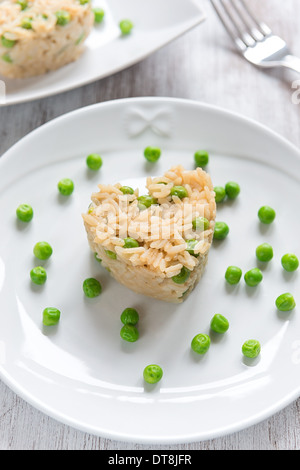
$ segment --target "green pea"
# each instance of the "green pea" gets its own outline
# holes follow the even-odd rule
[[[222,240],[226,238],[227,237],[229,233],[229,229],[228,225],[224,222],[217,221],[215,224],[214,235],[214,239],[218,240]]]
[[[23,29],[27,29],[28,30],[32,29],[32,18],[26,17],[27,18],[23,18],[21,22],[21,26]]]
[[[17,3],[18,4],[20,5],[21,9],[21,11],[24,11],[28,6],[28,0],[18,0]]]
[[[57,186],[60,193],[65,196],[68,196],[72,194],[74,190],[74,184],[72,180],[68,178],[65,178],[59,181]]]
[[[199,240],[194,239],[190,239],[185,243],[187,243],[187,247],[186,250],[193,256],[198,257],[199,255],[199,253],[197,254],[194,253],[194,249],[195,247],[199,242]]]
[[[191,272],[184,266],[183,266],[179,274],[172,277],[173,282],[177,283],[178,284],[183,284],[187,281],[190,276]]]
[[[232,285],[234,285],[238,284],[240,280],[242,275],[242,271],[239,267],[233,266],[229,266],[226,271],[225,274],[225,278],[228,283]]]
[[[43,324],[46,326],[51,326],[55,325],[59,322],[61,313],[57,308],[50,307],[43,309]]]
[[[89,169],[93,171],[98,171],[102,166],[103,162],[101,156],[98,154],[94,153],[89,155],[88,155],[86,159],[86,163]]]
[[[194,219],[193,218],[192,225],[193,229],[197,231],[204,231],[209,229],[210,225],[210,223],[208,219],[204,217],[198,217]]]
[[[260,269],[258,268],[253,268],[245,273],[244,278],[245,281],[248,286],[254,287],[261,283],[263,279],[263,275]]]
[[[243,345],[242,346],[242,352],[245,357],[251,358],[255,358],[260,354],[261,350],[261,346],[259,342],[259,341],[252,339],[245,341]]]
[[[212,319],[210,325],[210,327],[214,332],[222,334],[226,332],[229,328],[229,323],[228,321],[223,315],[219,314],[215,314]]]
[[[141,196],[140,196],[136,199],[139,201],[140,205],[145,206],[147,208],[148,208],[153,204],[157,204],[157,200],[151,196],[149,195],[143,195]]]
[[[210,346],[211,340],[210,342],[210,337],[206,334],[198,334],[192,339],[191,346],[192,350],[198,354],[205,354],[208,350]]]
[[[188,197],[188,193],[185,187],[181,186],[173,186],[170,192],[171,196],[176,196],[181,199]]]
[[[299,261],[296,255],[294,254],[288,253],[284,255],[283,255],[281,259],[281,263],[283,268],[288,272],[292,272],[298,269],[299,263]]]
[[[93,8],[94,18],[95,23],[100,24],[102,22],[105,15],[105,11],[101,8]]]
[[[285,294],[282,294],[276,299],[275,304],[278,310],[283,311],[290,311],[294,309],[296,305],[296,303],[292,294],[288,293],[283,293]]]
[[[71,16],[69,12],[62,10],[60,10],[55,13],[57,20],[57,24],[61,26],[64,26],[70,22],[71,18]]]
[[[215,198],[216,203],[220,203],[223,202],[226,197],[226,193],[225,188],[220,186],[216,186],[215,188],[214,186]]]
[[[256,256],[259,261],[264,262],[269,262],[273,257],[273,249],[271,245],[267,243],[263,243],[256,248]]]
[[[90,3],[90,0],[79,0],[80,4],[83,5]]]
[[[13,59],[11,57],[9,53],[4,53],[1,57],[3,61],[7,62],[7,63],[11,64],[13,63]]]
[[[50,258],[53,252],[53,250],[49,243],[44,241],[42,241],[36,243],[33,249],[34,256],[39,259],[42,260],[46,260]]]
[[[44,285],[47,279],[47,275],[46,271],[43,267],[39,266],[34,268],[30,271],[30,277],[33,283],[37,284],[38,285]]]
[[[138,323],[139,319],[139,315],[136,309],[132,308],[126,308],[122,313],[120,318],[122,323],[125,325],[128,324],[135,325]]]
[[[2,35],[1,38],[1,42],[2,46],[6,48],[11,48],[15,46],[13,45],[15,45],[17,41],[12,39],[10,39],[6,37],[4,36],[6,35]]]
[[[161,151],[160,148],[154,147],[147,147],[144,151],[144,156],[146,159],[148,161],[152,163],[157,162],[161,155]]]
[[[98,253],[95,252],[94,255],[95,258],[100,264],[102,261],[103,260],[98,257]]]
[[[137,341],[139,337],[139,333],[137,329],[134,325],[130,324],[124,324],[120,331],[120,335],[122,339],[128,342],[133,342]]]
[[[260,221],[265,224],[271,224],[274,220],[276,216],[274,209],[269,206],[263,206],[259,209],[258,214],[258,216]]]
[[[119,25],[122,35],[126,35],[130,34],[132,30],[134,25],[133,24],[130,20],[126,19],[123,19],[119,24]]]
[[[159,382],[162,378],[163,374],[163,370],[160,366],[155,364],[152,364],[145,367],[143,373],[143,377],[145,381],[146,382],[150,384],[154,384]]]
[[[205,167],[209,162],[209,155],[207,151],[201,150],[199,150],[195,152],[194,157],[195,162],[198,168],[199,167]]]
[[[25,222],[27,223],[31,221],[33,217],[34,213],[32,208],[30,205],[26,204],[20,204],[16,210],[16,212],[17,218],[23,222]]]
[[[132,188],[128,186],[124,186],[120,187],[120,189],[124,195],[127,194],[134,194],[134,192],[133,188]]]
[[[90,298],[94,298],[100,295],[102,291],[102,287],[100,283],[97,279],[93,278],[88,278],[84,280],[83,285],[83,291],[86,297]]]
[[[225,186],[225,190],[226,194],[229,199],[234,199],[239,195],[240,191],[240,187],[238,183],[234,182],[230,181],[232,182],[228,182]]]
[[[123,248],[132,248],[139,247],[139,245],[138,241],[130,237],[128,237],[124,239],[124,243]]]
[[[116,259],[117,258],[117,254],[114,252],[110,250],[105,250],[106,255],[110,258],[112,259]]]

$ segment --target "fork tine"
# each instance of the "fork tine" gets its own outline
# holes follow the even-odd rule
[[[231,0],[232,5],[235,11],[240,18],[241,20],[244,24],[247,30],[249,35],[256,41],[260,41],[264,39],[266,37],[265,36],[260,30],[259,24],[255,21],[253,17],[250,13],[243,0]]]
[[[252,21],[256,26],[256,27],[264,36],[268,36],[272,34],[272,31],[265,23],[258,20],[257,20],[253,14],[250,10],[248,6],[245,2],[244,0],[239,0],[241,4],[242,4],[244,9],[247,13],[249,17],[250,17]]]
[[[235,22],[232,21],[230,17],[227,13],[227,10],[224,9],[224,5],[222,2],[222,8],[220,5],[220,0],[211,0],[211,2],[216,12],[228,33],[237,46],[241,51],[245,51],[247,47],[245,43],[239,35],[239,29],[236,27]]]

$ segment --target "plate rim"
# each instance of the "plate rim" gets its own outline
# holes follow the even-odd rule
[[[26,391],[23,386],[18,385],[13,377],[5,371],[2,364],[0,364],[0,378],[9,388],[26,402],[35,408],[58,422],[72,427],[83,432],[95,435],[103,438],[130,443],[139,443],[143,445],[163,444],[170,445],[205,441],[214,439],[244,430],[269,418],[290,404],[300,396],[300,383],[298,389],[285,396],[264,411],[223,428],[216,430],[203,433],[173,437],[171,439],[166,436],[160,437],[157,441],[150,436],[145,435],[141,437],[132,433],[125,435],[120,435],[116,432],[101,430],[100,427],[95,428],[78,422],[70,417],[64,416],[61,412],[57,412],[36,400],[31,393]],[[143,97],[124,98],[97,103],[74,110],[59,116],[47,122],[33,130],[18,141],[7,150],[0,158],[0,167],[11,158],[11,155],[17,151],[22,145],[24,141],[29,141],[43,131],[49,127],[55,126],[63,121],[94,110],[112,106],[122,106],[131,103],[138,103],[138,104],[150,102],[164,103],[171,103],[179,105],[193,106],[203,111],[207,110],[223,116],[232,118],[263,132],[270,138],[274,139],[286,146],[300,159],[300,150],[292,143],[287,139],[269,127],[252,118],[231,110],[211,104],[183,98],[147,96]]]

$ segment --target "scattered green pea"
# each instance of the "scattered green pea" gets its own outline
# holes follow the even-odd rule
[[[59,322],[61,313],[57,308],[52,307],[48,307],[43,310],[43,324],[46,326],[51,326],[55,325]]]
[[[265,224],[271,224],[274,220],[276,216],[274,209],[269,206],[263,206],[259,209],[258,214],[258,216],[260,221]]]
[[[21,22],[21,27],[24,29],[31,30],[32,28],[32,18],[28,17],[24,17]]]
[[[132,308],[126,308],[122,313],[120,318],[122,323],[125,325],[128,324],[135,325],[138,323],[139,319],[139,315],[136,309]]]
[[[176,196],[181,199],[188,197],[188,193],[185,187],[181,186],[173,186],[170,192],[171,196]]]
[[[216,186],[215,188],[214,186],[215,198],[216,203],[220,203],[223,202],[226,197],[226,192],[224,187],[220,186]]]
[[[276,306],[279,311],[290,311],[294,309],[296,305],[296,303],[292,294],[288,293],[283,293],[285,294],[282,294],[276,299],[275,304]]]
[[[94,298],[100,295],[102,291],[102,287],[100,283],[97,279],[93,278],[88,278],[84,280],[83,285],[83,291],[86,297],[90,298]]]
[[[194,239],[190,239],[185,243],[187,243],[187,247],[186,250],[193,256],[197,257],[199,256],[199,252],[198,254],[195,254],[194,250],[195,246],[199,243],[199,240]]]
[[[253,268],[245,273],[244,278],[245,281],[248,286],[254,287],[258,285],[263,279],[263,275],[260,269],[258,268]]]
[[[70,22],[71,17],[69,12],[62,10],[60,10],[55,13],[57,20],[57,24],[60,26],[64,26]]]
[[[194,230],[199,231],[204,231],[209,229],[210,225],[210,223],[208,219],[204,217],[198,217],[192,220],[192,226]]]
[[[229,328],[229,321],[223,315],[219,314],[215,314],[212,319],[210,325],[210,327],[214,332],[222,334],[226,332]]]
[[[49,243],[44,241],[42,241],[36,243],[33,249],[34,256],[39,259],[42,260],[46,260],[50,258],[53,252],[53,250]]]
[[[5,35],[2,35],[1,38],[1,42],[2,46],[6,48],[11,48],[15,46],[13,45],[15,45],[17,41],[16,40],[7,38]]]
[[[143,377],[145,381],[146,382],[150,384],[154,384],[159,382],[162,378],[163,374],[163,370],[160,366],[155,364],[152,364],[145,367],[143,373]]]
[[[126,194],[134,194],[134,192],[133,188],[132,188],[128,186],[124,186],[120,187],[121,192],[125,195]]]
[[[151,196],[149,195],[141,195],[143,196],[139,196],[137,199],[140,204],[141,205],[147,208],[154,204],[157,204],[157,200]]]
[[[195,336],[192,340],[191,345],[191,349],[198,354],[205,354],[208,350],[210,346],[211,340],[210,342],[210,337],[206,334],[202,334],[200,333]]]
[[[242,352],[245,357],[251,358],[255,358],[260,354],[261,350],[261,346],[259,341],[252,339],[245,341],[243,345],[242,346]]]
[[[16,213],[17,217],[20,221],[25,222],[27,223],[31,221],[34,215],[34,214],[33,210],[31,206],[27,204],[20,204],[16,210]]]
[[[195,152],[194,157],[195,162],[198,168],[199,167],[205,167],[209,162],[209,155],[207,151],[201,150],[199,150]]]
[[[124,243],[123,248],[132,248],[139,247],[139,245],[138,241],[130,237],[128,237],[124,239]]]
[[[137,341],[139,337],[139,333],[137,328],[134,325],[130,324],[124,324],[120,331],[120,335],[122,339],[128,342],[133,342]]]
[[[20,5],[21,9],[21,11],[24,11],[28,6],[28,0],[18,0],[17,3],[18,4]]]
[[[95,252],[94,255],[95,258],[100,264],[102,261],[103,260],[98,257],[98,253]]]
[[[110,250],[105,250],[106,255],[110,258],[112,259],[116,259],[117,258],[117,254],[114,252]]]
[[[88,155],[86,159],[86,163],[89,169],[93,171],[98,171],[102,166],[103,162],[101,156],[98,154],[94,153],[89,155]]]
[[[13,59],[11,57],[9,53],[4,53],[1,57],[3,61],[7,62],[7,63],[11,64],[13,63]]]
[[[144,151],[144,156],[146,159],[148,161],[152,163],[157,162],[161,155],[161,151],[160,148],[154,147],[150,147],[149,145]]]
[[[105,11],[101,8],[93,8],[94,18],[95,23],[99,24],[102,23],[103,19],[105,15]]]
[[[47,279],[47,274],[45,268],[39,266],[34,268],[30,271],[30,277],[33,283],[39,285],[44,285]]]
[[[74,184],[72,180],[68,178],[65,178],[59,181],[57,186],[60,193],[61,194],[64,196],[68,196],[72,194],[74,190]]]
[[[217,221],[215,224],[214,235],[214,239],[218,240],[222,240],[226,238],[228,236],[229,232],[229,228],[227,224],[225,222]]]
[[[119,25],[122,35],[126,35],[130,34],[132,30],[134,25],[133,24],[130,20],[126,19],[125,19],[121,21],[120,21]]]
[[[284,269],[288,272],[292,272],[298,269],[299,265],[299,261],[296,255],[294,254],[288,253],[284,255],[283,255],[281,259],[281,264]]]
[[[232,182],[228,182],[225,186],[225,190],[226,194],[229,199],[234,199],[239,195],[240,191],[240,187],[238,183],[234,182],[230,181]]]
[[[184,284],[188,279],[191,273],[185,266],[183,266],[179,274],[176,275],[172,277],[173,282],[177,283],[178,284]]]
[[[232,285],[235,285],[239,283],[242,275],[242,271],[239,267],[235,266],[229,266],[226,271],[225,274],[225,278],[228,283]]]
[[[256,256],[259,261],[264,262],[269,262],[273,257],[273,249],[271,245],[267,243],[263,243],[256,248]]]

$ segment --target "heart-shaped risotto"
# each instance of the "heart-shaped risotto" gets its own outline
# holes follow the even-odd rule
[[[193,289],[203,274],[213,237],[216,213],[215,195],[210,176],[200,168],[190,171],[185,170],[181,165],[172,168],[161,177],[147,178],[148,194],[140,195],[138,190],[119,184],[111,185],[99,185],[99,192],[92,194],[92,202],[87,213],[82,215],[91,249],[116,280],[135,292],[169,302],[182,302]]]

